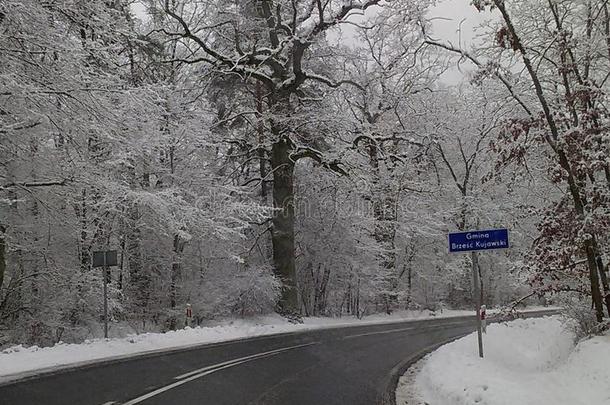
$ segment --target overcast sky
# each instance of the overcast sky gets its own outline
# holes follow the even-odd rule
[[[472,44],[475,33],[475,28],[491,18],[492,14],[489,12],[478,12],[475,7],[470,4],[472,0],[438,0],[436,5],[429,10],[428,16],[432,22],[432,29],[431,36],[440,42],[451,42],[454,46],[469,49]],[[470,63],[465,63],[460,66],[462,73],[456,67],[451,69],[442,76],[441,80],[450,85],[459,83],[465,78],[464,72],[468,72],[468,69],[475,69]],[[355,39],[355,27],[349,24],[341,25],[338,31],[329,33],[329,37],[343,37],[344,40],[351,37]],[[375,6],[367,10],[365,16],[359,16],[356,12],[350,19],[355,22],[360,22],[372,13],[375,13]]]
[[[473,37],[473,28],[489,19],[491,13],[487,12],[478,12],[474,6],[470,5],[470,0],[444,0],[438,2],[437,6],[431,8],[428,14],[433,21],[433,28],[435,36],[440,39],[451,40],[457,47],[459,38],[458,31],[460,27],[460,22],[463,20],[461,27],[462,33],[461,37],[462,41],[462,45],[469,45]]]
[[[470,0],[445,0],[439,2],[436,6],[431,9],[428,14],[433,21],[433,35],[435,39],[445,42],[451,42],[454,46],[458,46],[467,49],[471,47],[474,34],[474,29],[482,23],[490,19],[492,13],[486,12],[480,13],[470,4]],[[453,68],[441,78],[448,84],[455,84],[464,79],[464,74]],[[462,71],[473,65],[467,64],[462,65]]]

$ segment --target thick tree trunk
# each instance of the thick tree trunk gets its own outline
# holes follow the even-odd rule
[[[127,260],[129,279],[129,283],[123,283],[130,299],[130,314],[133,318],[141,320],[143,329],[145,327],[150,286],[150,278],[143,266],[142,247],[142,232],[140,224],[141,215],[139,204],[135,201],[129,201],[129,205],[126,209],[125,228],[125,233],[124,237]],[[141,187],[146,187],[146,181],[144,173],[139,179],[135,169],[137,165],[136,160],[130,160],[131,165],[127,170],[127,174],[131,189],[135,190]]]
[[[264,121],[262,116],[263,112],[263,94],[261,82],[257,82],[256,87],[256,107],[258,115],[258,123],[257,130],[259,147],[257,153],[259,160],[259,169],[261,181],[261,198],[264,205],[268,204],[267,197],[267,165],[265,149],[261,146],[265,143]]]
[[[599,252],[599,247],[597,243],[597,240],[594,235],[592,240],[593,246],[594,251],[595,249],[597,269],[601,282],[603,295],[603,299],[607,312],[610,317],[610,287],[603,262]]]
[[[177,288],[178,282],[181,276],[182,268],[182,255],[186,242],[179,234],[175,234],[173,240],[173,249],[170,279],[170,308],[175,309],[177,305],[178,287]],[[178,323],[176,318],[172,315],[168,325],[171,330],[176,330]]]
[[[273,218],[272,239],[274,271],[276,276],[282,281],[281,297],[278,303],[278,312],[287,315],[295,315],[299,314],[298,295],[296,285],[295,250],[294,235],[294,163],[290,158],[290,153],[292,146],[289,140],[282,138],[273,144],[271,155],[271,167],[273,171],[273,200],[275,211]]]
[[[81,194],[81,202],[76,204],[76,212],[80,223],[79,246],[79,258],[81,270],[83,272],[90,270],[91,256],[91,246],[88,242],[87,209],[87,191],[84,187]]]
[[[4,277],[6,270],[6,236],[5,238],[6,227],[0,223],[0,291],[3,284]]]
[[[120,290],[124,289],[123,288],[123,277],[124,267],[126,248],[125,240],[125,236],[123,233],[120,238],[119,247],[120,245],[120,255],[119,266],[118,284],[117,288]]]
[[[358,277],[358,283],[356,287],[356,302],[354,306],[356,307],[356,316],[359,320],[361,317],[361,315],[365,315],[360,313],[360,277]]]
[[[354,303],[352,297],[352,287],[351,280],[350,280],[347,286],[347,290],[345,294],[345,299],[347,302],[346,310],[347,314],[351,314],[353,313],[353,309]],[[342,311],[339,313],[342,314]]]
[[[132,282],[138,280],[141,275],[142,269],[142,260],[140,246],[141,233],[138,225],[139,215],[138,205],[134,204],[129,209],[129,226],[126,237],[126,249],[128,256],[129,275]]]
[[[314,315],[316,316],[323,315],[326,310],[326,301],[328,284],[330,279],[331,268],[325,265],[322,274],[322,278],[316,284],[315,288],[314,309]],[[320,268],[318,268],[318,276],[320,271]]]
[[[131,313],[136,319],[139,318],[142,322],[143,329],[146,323],[146,317],[150,285],[149,275],[144,272],[141,248],[141,230],[138,223],[140,216],[138,207],[136,203],[133,203],[128,209],[128,221],[129,226],[125,237],[125,241],[129,271],[129,282],[127,290],[131,299]]]
[[[603,322],[603,308],[602,299],[600,291],[599,279],[598,274],[596,260],[592,242],[590,239],[585,241],[585,247],[589,271],[589,275],[591,286],[591,293],[593,304],[595,310],[596,318],[598,322]]]
[[[181,268],[182,255],[186,242],[177,234],[175,234],[173,242],[173,257],[171,269],[170,297],[170,305],[173,310],[176,306],[177,302],[177,283],[181,275]]]
[[[407,301],[405,307],[405,309],[410,309],[413,300],[412,293],[413,276],[412,267],[411,263],[409,263],[406,270],[407,270]]]
[[[395,200],[390,190],[386,189],[382,183],[379,168],[379,159],[377,145],[369,145],[369,163],[373,171],[372,185],[373,213],[375,221],[374,237],[380,249],[379,260],[384,273],[383,287],[384,291],[381,298],[384,304],[385,312],[390,315],[397,303],[397,296],[396,291],[398,284],[397,276],[395,266],[396,262],[395,241],[397,212],[396,211]]]
[[[606,307],[606,310],[610,317],[610,286],[606,272],[606,269],[603,264],[602,260],[598,255],[597,259],[598,265],[598,270],[602,285],[603,297],[604,302]]]

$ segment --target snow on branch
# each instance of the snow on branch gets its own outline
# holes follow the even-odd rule
[[[68,182],[73,181],[70,179],[65,179],[61,180],[52,181],[32,182],[18,182],[8,183],[1,186],[3,189],[14,188],[18,187],[21,188],[50,187],[48,186],[65,186]]]
[[[342,22],[352,11],[359,10],[363,11],[372,6],[378,5],[382,0],[353,1],[346,1],[339,11],[328,20],[324,18],[324,7],[321,0],[315,0],[318,7],[319,22],[314,27],[308,37],[308,39],[311,39],[329,28]]]
[[[179,15],[172,11],[168,0],[165,0],[165,12],[179,23],[183,31],[182,36],[192,40],[207,54],[220,64],[228,67],[231,71],[253,77],[263,82],[269,86],[273,86],[273,82],[271,78],[257,70],[244,66],[241,58],[236,60],[217,51],[209,47],[206,42],[192,32],[186,21]]]
[[[342,163],[337,160],[328,161],[324,159],[322,152],[312,148],[304,146],[298,146],[293,153],[290,154],[290,159],[295,162],[302,158],[310,158],[312,159],[324,167],[336,173],[346,176],[349,174],[341,167]]]
[[[462,49],[456,48],[450,44],[445,44],[427,39],[423,43],[444,49],[454,53],[460,54],[462,58],[466,58],[479,68],[485,68],[484,64],[475,57],[468,52]],[[532,116],[532,112],[515,92],[514,88],[510,82],[498,71],[494,70],[492,73],[497,79],[501,81],[508,91],[513,99],[521,106],[528,115]]]
[[[321,82],[332,88],[337,88],[344,84],[348,84],[353,86],[363,91],[365,90],[363,86],[351,80],[347,79],[342,80],[334,82],[329,78],[319,75],[311,73],[304,73],[306,79],[309,79]]]
[[[406,138],[401,136],[393,135],[383,137],[377,136],[373,136],[361,134],[354,139],[353,143],[354,147],[358,147],[361,142],[365,141],[371,144],[378,145],[376,144],[391,141],[400,141],[405,142],[411,145],[414,145],[423,148],[424,144],[418,141],[413,138]]]

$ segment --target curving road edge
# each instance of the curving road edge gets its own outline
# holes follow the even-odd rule
[[[408,369],[419,361],[428,354],[436,350],[442,346],[466,336],[475,331],[471,331],[434,344],[420,351],[405,359],[394,367],[387,379],[386,389],[384,391],[383,397],[379,400],[379,405],[397,405],[396,400],[396,390],[400,377],[406,373]],[[544,310],[522,311],[518,312],[519,318],[526,318],[550,316],[560,314],[560,309],[546,309]],[[488,323],[499,323],[511,320],[501,319],[493,316],[488,319]]]
[[[101,405],[169,404],[194,405],[315,405],[350,405],[395,404],[395,390],[399,376],[414,362],[437,347],[472,332],[475,326],[474,316],[403,321],[392,323],[356,325],[279,334],[144,354],[133,357],[114,359],[28,376],[16,382],[10,382],[0,385],[0,397],[3,405],[62,405],[66,404]],[[556,314],[556,310],[529,311],[524,315],[528,317]]]

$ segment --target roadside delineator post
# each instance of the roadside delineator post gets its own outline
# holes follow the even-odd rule
[[[186,326],[190,327],[191,326],[192,314],[192,308],[190,303],[187,303],[186,306]]]

